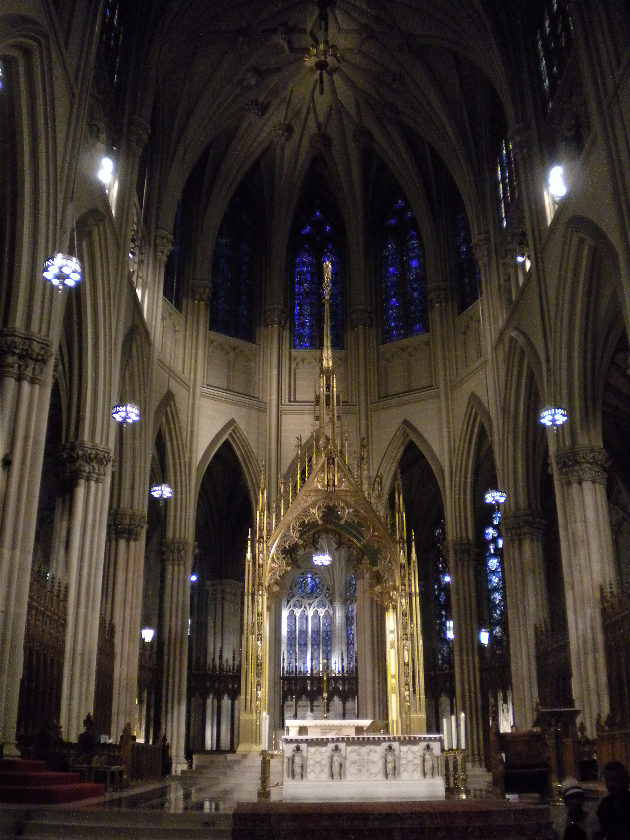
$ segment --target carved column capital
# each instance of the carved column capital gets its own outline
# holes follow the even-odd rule
[[[108,515],[108,537],[110,540],[117,539],[124,539],[128,541],[137,541],[140,537],[147,524],[147,518],[145,514],[139,511],[128,509],[116,509],[110,511]]]
[[[501,525],[504,535],[511,539],[515,539],[529,537],[536,539],[541,539],[544,533],[546,522],[538,513],[524,509],[511,512],[504,515],[501,520]]]
[[[80,441],[76,441],[61,447],[60,458],[62,473],[66,479],[71,481],[82,480],[102,483],[105,479],[107,467],[113,458],[109,449],[97,444]]]
[[[130,146],[137,155],[140,155],[148,140],[150,132],[150,127],[147,122],[137,115],[132,115],[129,121],[128,130],[128,141]]]
[[[581,446],[571,449],[560,450],[555,454],[556,462],[562,485],[589,483],[606,485],[610,461],[604,449],[599,447]]]
[[[284,327],[287,319],[287,313],[285,307],[281,304],[271,304],[266,306],[264,312],[265,326],[270,327],[277,326]]]
[[[50,341],[37,335],[17,330],[3,330],[0,334],[0,374],[13,378],[19,381],[24,380],[36,384],[41,382],[44,368],[52,355],[52,346]]]
[[[191,283],[190,290],[190,296],[195,303],[204,303],[208,305],[210,304],[212,287],[210,278],[194,278]]]
[[[352,328],[369,326],[370,314],[368,307],[364,304],[358,304],[353,306],[350,312],[350,323]]]
[[[451,293],[448,284],[429,284],[427,290],[427,295],[429,307],[432,308],[438,305],[444,305],[448,304],[451,298]]]
[[[169,233],[163,230],[157,230],[155,238],[155,251],[157,259],[160,263],[164,264],[171,252],[173,247],[173,236]]]
[[[163,562],[173,565],[180,565],[184,564],[188,556],[192,551],[195,544],[183,539],[172,538],[163,540],[160,547]]]

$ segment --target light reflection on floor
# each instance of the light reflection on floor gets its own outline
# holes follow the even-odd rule
[[[169,813],[181,813],[185,811],[193,811],[207,813],[213,813],[231,811],[234,807],[225,797],[221,803],[210,784],[200,784],[198,780],[192,781],[183,780],[179,777],[153,785],[138,787],[134,789],[106,795],[104,806],[107,810],[136,810],[163,811]]]

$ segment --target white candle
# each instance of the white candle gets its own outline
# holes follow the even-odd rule
[[[442,721],[443,725],[443,734],[444,746],[444,750],[448,750],[449,749],[448,738],[448,734],[447,719],[445,718],[444,717]]]
[[[465,728],[465,714],[462,712],[460,715],[460,748],[464,751],[466,747]]]
[[[452,744],[452,749],[457,749],[457,730],[456,717],[454,713],[451,717]]]

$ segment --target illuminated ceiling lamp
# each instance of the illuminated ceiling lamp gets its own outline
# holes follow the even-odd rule
[[[504,503],[507,497],[505,492],[501,490],[497,489],[488,489],[484,495],[484,501],[488,504],[498,505]]]
[[[312,561],[314,565],[322,567],[329,566],[333,560],[328,549],[328,541],[326,535],[324,535],[321,541],[323,544],[323,551],[320,547],[313,555]]]
[[[44,263],[42,274],[43,278],[48,281],[60,291],[65,287],[71,288],[78,284],[82,278],[82,265],[76,257],[59,252],[53,256],[49,257]]]
[[[151,495],[155,498],[161,501],[171,498],[173,495],[173,489],[169,485],[165,483],[161,483],[152,486],[150,490]]]
[[[140,420],[140,408],[135,404],[130,402],[128,403],[122,403],[114,406],[111,413],[114,420],[124,426],[132,424]]]
[[[563,407],[557,406],[547,406],[540,411],[538,418],[540,423],[555,430],[560,426],[567,422],[568,418],[567,411]]]
[[[550,168],[548,175],[548,183],[547,181],[549,195],[557,202],[567,194],[567,188],[565,180],[564,169],[562,165],[555,165]]]

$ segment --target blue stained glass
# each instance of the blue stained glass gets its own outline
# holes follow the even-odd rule
[[[303,224],[299,231],[294,268],[294,348],[299,349],[318,349],[321,345],[323,320],[322,289],[323,272],[322,265],[325,260],[330,260],[332,267],[331,276],[330,318],[331,340],[334,347],[343,347],[343,316],[341,278],[338,250],[338,240],[330,223],[318,208],[310,215],[310,222]]]
[[[455,214],[454,224],[455,228],[455,244],[456,268],[458,283],[460,306],[460,312],[469,307],[473,302],[479,298],[480,290],[480,278],[479,269],[472,250],[470,233],[466,216],[463,210]]]
[[[311,621],[311,667],[314,669],[319,669],[320,665],[320,653],[321,631],[321,621],[319,613],[315,612],[312,616]]]
[[[302,611],[299,615],[298,620],[297,637],[298,659],[298,668],[303,671],[306,671],[307,667],[308,632],[308,618],[306,612]]]
[[[210,330],[243,340],[251,341],[253,337],[253,321],[256,260],[254,258],[254,235],[255,227],[249,214],[243,210],[241,197],[237,194],[228,207],[220,227],[215,244],[212,269],[212,294],[210,306]]]
[[[355,656],[355,626],[354,605],[351,604],[347,606],[346,615],[347,664],[350,669],[354,668]]]
[[[491,636],[496,650],[502,649],[506,636],[506,613],[502,554],[501,550],[503,542],[498,528],[501,516],[499,508],[495,508],[491,514],[492,524],[487,526],[484,530],[484,537],[487,542],[485,553],[486,578],[488,614]]]
[[[330,612],[326,611],[322,617],[322,657],[327,661],[329,670],[332,665],[332,617]]]
[[[427,314],[425,260],[424,252],[413,214],[404,200],[400,199],[394,204],[390,215],[385,218],[384,227],[387,231],[381,254],[381,300],[383,316],[383,341],[387,343],[420,334],[426,331],[428,323]]]
[[[447,637],[447,622],[452,618],[450,596],[450,587],[448,582],[450,578],[445,548],[445,533],[444,524],[441,519],[434,530],[433,557],[433,586],[435,625],[437,638],[436,645],[437,666],[442,670],[447,670],[450,666],[451,644]]]
[[[356,599],[356,576],[353,571],[348,578],[346,589],[346,598],[350,600]]]

